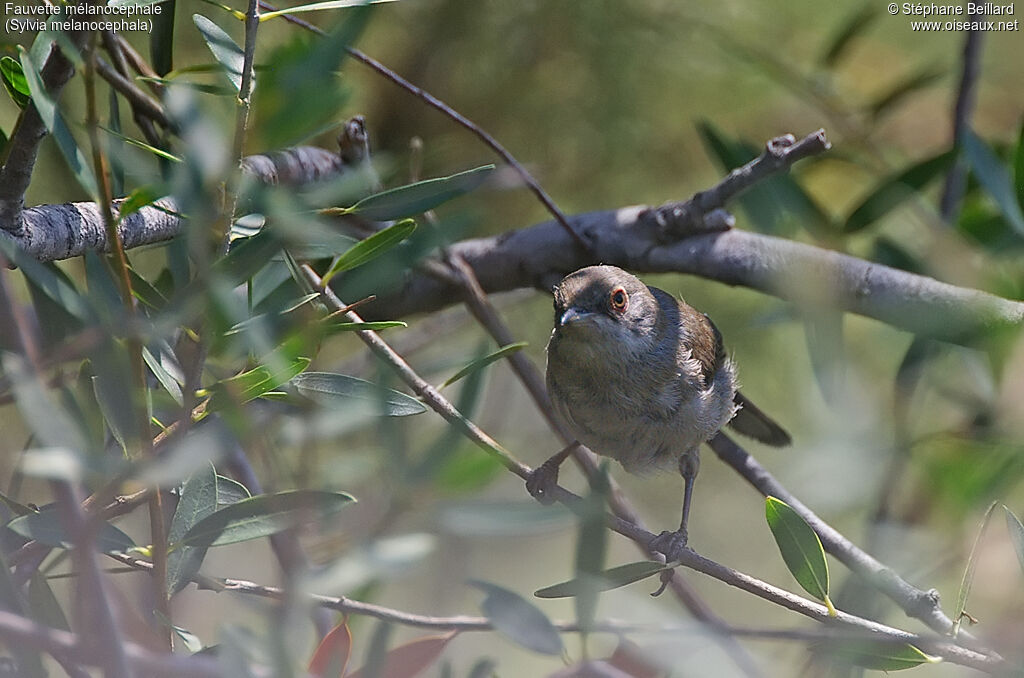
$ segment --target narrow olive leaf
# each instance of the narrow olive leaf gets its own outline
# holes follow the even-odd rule
[[[480,186],[494,169],[494,165],[486,165],[446,177],[430,179],[389,190],[366,197],[345,211],[358,214],[373,221],[387,221],[421,214]]]
[[[99,128],[124,142],[153,154],[161,158],[177,163],[183,163],[183,159],[159,148],[153,146],[139,140],[126,136],[115,130],[109,128],[102,125],[98,125]]]
[[[158,381],[172,398],[176,404],[183,405],[183,396],[181,387],[168,372],[157,357],[147,348],[143,347],[142,352],[144,361]]]
[[[24,615],[30,612],[33,618],[40,622],[40,612],[31,602],[27,605],[12,577],[6,561],[0,554],[0,609],[20,615]],[[6,642],[6,650],[11,653],[16,664],[14,674],[28,678],[45,678],[48,674],[43,665],[41,657],[31,643],[14,643]],[[38,572],[32,578],[40,577]]]
[[[0,503],[8,510],[16,516],[27,515],[35,511],[33,509],[12,499],[1,493],[0,494]]]
[[[862,640],[858,641],[841,641],[825,643],[816,648],[816,652],[826,655],[830,659],[847,666],[853,665],[871,670],[886,671],[897,671],[911,668],[927,663],[940,663],[941,658],[928,655],[912,645],[887,643],[878,641]]]
[[[117,205],[119,221],[143,208],[152,204],[164,196],[163,194],[152,186],[142,186],[135,189],[122,201]]]
[[[343,677],[351,654],[352,636],[346,622],[343,621],[328,632],[322,640],[313,655],[308,666],[308,673],[315,678]]]
[[[557,629],[543,612],[531,603],[512,591],[484,581],[472,580],[468,583],[482,590],[486,596],[481,605],[481,609],[498,631],[514,642],[530,650],[543,654],[560,656],[564,650],[562,639]]]
[[[354,399],[380,404],[382,414],[389,416],[405,416],[423,413],[428,410],[419,400],[400,392],[385,388],[371,382],[341,374],[321,372],[307,372],[292,378],[291,383],[300,394],[328,407],[349,407]]]
[[[841,26],[823,52],[820,61],[824,66],[831,67],[835,65],[854,39],[861,34],[878,16],[877,8],[868,4],[855,12]]]
[[[447,644],[456,636],[455,631],[444,635],[423,637],[397,647],[387,652],[379,669],[375,671],[369,671],[369,666],[360,669],[348,675],[347,678],[368,678],[372,675],[376,678],[413,678],[433,664],[440,656]]]
[[[170,544],[179,541],[192,527],[218,509],[218,477],[212,463],[193,473],[183,486],[167,537]],[[199,571],[206,554],[206,548],[199,546],[182,546],[168,554],[167,567],[167,595],[172,596],[184,589]]]
[[[441,388],[447,387],[465,377],[478,371],[491,364],[528,346],[528,342],[516,342],[505,346],[494,352],[472,362],[464,367],[442,384]]]
[[[392,328],[401,327],[408,327],[407,323],[400,321],[374,321],[370,322],[326,322],[323,329],[330,335],[336,332],[355,331],[379,331]]]
[[[59,454],[72,460],[77,459],[80,451],[87,449],[87,437],[76,419],[57,401],[51,398],[47,387],[24,359],[12,353],[0,353],[0,364],[6,377],[11,380],[14,396],[23,420],[37,437],[38,444],[49,446],[54,450],[62,450]]]
[[[840,229],[845,233],[853,233],[861,230],[884,216],[910,197],[921,191],[928,183],[940,176],[950,167],[955,159],[955,152],[947,151],[916,163],[892,176],[885,178],[851,213]]]
[[[224,67],[226,75],[235,88],[235,92],[240,91],[244,64],[244,52],[226,32],[209,19],[200,14],[193,14],[193,21],[205,40],[208,47],[217,61]]]
[[[176,12],[176,0],[168,0],[162,7],[160,13],[153,16],[153,22],[150,37],[150,54],[153,70],[159,75],[165,75],[173,69],[173,48],[174,28]]]
[[[870,106],[871,115],[876,118],[892,108],[907,96],[916,91],[927,87],[945,76],[946,72],[943,68],[927,67],[898,82],[882,94],[878,96]]]
[[[1024,206],[1024,119],[1022,117],[1021,128],[1014,158],[1014,173],[1015,179],[1014,183],[1017,191],[1017,200],[1020,205]]]
[[[835,406],[844,391],[845,365],[844,316],[842,312],[828,309],[815,309],[806,314],[804,321],[804,329],[807,348],[815,379],[826,402]]]
[[[648,578],[663,571],[667,568],[666,564],[653,561],[637,561],[606,570],[598,575],[603,591],[616,589]],[[584,583],[575,578],[567,581],[537,590],[534,595],[540,598],[557,598],[574,597],[580,594],[585,588]]]
[[[592,629],[596,615],[599,597],[603,584],[601,577],[606,557],[608,532],[605,520],[605,507],[610,488],[607,463],[602,463],[599,473],[590,479],[590,491],[577,509],[574,507],[579,523],[575,560],[575,574],[582,588],[573,599],[577,621],[584,636]]]
[[[1024,235],[1024,212],[1019,202],[1009,173],[1000,160],[987,144],[972,132],[968,130],[963,139],[964,153],[974,175],[997,204],[1004,218],[1018,234]]]
[[[185,546],[218,546],[266,537],[303,523],[321,521],[332,516],[356,499],[345,493],[314,490],[292,490],[276,493],[259,495],[228,505],[207,516],[191,527],[175,545],[176,549]]]
[[[766,519],[780,550],[787,567],[807,593],[825,602],[831,614],[835,613],[828,598],[829,588],[829,574],[824,551],[818,536],[803,519],[789,505],[769,495],[766,499]]]
[[[58,306],[76,319],[88,323],[93,320],[94,314],[87,298],[78,291],[66,276],[60,274],[59,269],[43,264],[24,252],[9,238],[0,238],[0,252],[22,272],[41,292]]]
[[[953,624],[951,635],[955,638],[958,634],[965,613],[967,602],[973,582],[977,564],[976,560],[980,543],[989,523],[998,502],[993,502],[986,511],[974,541],[962,579],[953,616]]]
[[[263,365],[215,384],[209,389],[211,398],[208,409],[212,411],[222,409],[231,403],[244,404],[278,388],[304,371],[312,361],[308,358],[300,357],[288,362],[283,368],[276,372]]]
[[[1014,513],[1008,507],[1004,506],[1006,523],[1010,538],[1022,570],[1024,570],[1024,526]]]
[[[286,9],[262,13],[259,20],[263,22],[286,14],[291,15],[299,13],[356,7],[371,4],[378,4],[386,2],[392,2],[396,0],[325,0],[327,1],[292,7]]]
[[[92,196],[98,196],[98,185],[90,164],[80,149],[57,108],[55,103],[46,90],[44,83],[28,51],[19,45],[21,66],[30,91],[33,105],[64,156],[67,163],[81,186]]]
[[[29,581],[28,594],[28,602],[31,609],[32,617],[37,621],[49,627],[66,631],[71,630],[65,613],[54,593],[46,575],[36,570]]]
[[[0,76],[2,76],[3,84],[8,93],[19,108],[24,108],[28,105],[31,95],[21,64],[11,56],[5,56],[0,59]]]
[[[251,497],[249,490],[242,484],[232,479],[218,474],[216,478],[217,486],[217,499],[218,507],[230,505]]]
[[[51,508],[13,519],[6,527],[22,536],[52,547],[71,548],[75,543],[69,538],[55,510]],[[126,552],[135,547],[133,540],[121,530],[108,523],[103,523],[95,539],[95,547],[103,553]]]
[[[338,257],[327,272],[322,277],[322,282],[325,286],[331,278],[339,273],[355,268],[381,255],[406,239],[417,229],[415,221],[408,219],[394,224],[374,234],[359,242]]]

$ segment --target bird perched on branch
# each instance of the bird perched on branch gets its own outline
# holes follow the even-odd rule
[[[738,391],[735,368],[724,349],[720,333],[708,317],[660,289],[648,286],[629,273],[614,266],[591,266],[567,275],[554,289],[554,329],[547,347],[547,387],[556,411],[578,441],[599,454],[618,460],[628,472],[643,474],[658,469],[678,468],[685,482],[682,518],[679,531],[661,533],[650,545],[672,561],[686,545],[687,525],[694,482],[699,466],[699,447],[726,425],[747,436],[776,447],[790,444],[790,435]],[[532,494],[543,501],[546,488],[557,482],[557,466],[569,455],[572,445],[537,468],[527,484]]]

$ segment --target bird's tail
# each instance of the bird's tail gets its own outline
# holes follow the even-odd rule
[[[790,435],[778,424],[738,391],[737,390],[734,400],[739,407],[737,412],[728,425],[739,433],[771,446],[781,447],[789,445],[792,441]]]

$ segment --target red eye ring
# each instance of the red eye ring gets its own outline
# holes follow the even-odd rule
[[[629,299],[627,294],[622,287],[617,287],[612,290],[609,296],[609,305],[612,310],[618,313],[624,313],[628,306]]]

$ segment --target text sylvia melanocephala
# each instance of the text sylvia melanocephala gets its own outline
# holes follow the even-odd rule
[[[648,286],[630,273],[613,266],[591,266],[569,274],[554,289],[554,329],[547,347],[547,387],[556,412],[579,442],[597,453],[618,460],[627,471],[638,474],[660,469],[677,468],[684,478],[685,487],[680,530],[661,533],[650,545],[671,560],[686,546],[688,517],[694,482],[699,466],[699,446],[727,425],[741,433],[771,446],[789,445],[790,436],[737,390],[736,369],[724,350],[721,335],[707,316],[658,288]],[[566,458],[570,446],[537,468],[527,484],[533,495],[544,500],[545,490],[556,482],[558,465]]]

